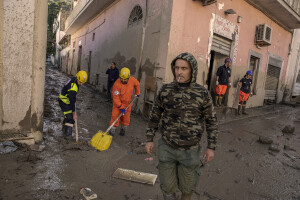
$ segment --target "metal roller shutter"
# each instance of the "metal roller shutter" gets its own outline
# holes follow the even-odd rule
[[[272,65],[268,65],[267,75],[266,79],[265,90],[265,99],[275,100],[277,94],[277,90],[279,81],[279,79],[281,68]]]
[[[224,55],[230,56],[231,46],[231,40],[227,39],[217,35],[214,35],[213,37],[212,46],[211,50],[213,50]]]

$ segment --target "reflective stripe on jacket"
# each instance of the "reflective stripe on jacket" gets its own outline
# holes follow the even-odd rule
[[[77,81],[76,77],[73,77],[65,84],[61,91],[60,96],[59,94],[59,99],[64,103],[69,105],[70,103],[72,107],[72,111],[75,111],[75,108],[76,96],[79,89],[79,86],[77,84],[76,79]]]

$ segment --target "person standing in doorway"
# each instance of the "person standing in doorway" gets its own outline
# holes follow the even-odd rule
[[[113,105],[112,113],[111,118],[110,125],[114,122],[121,113],[123,114],[120,119],[121,120],[121,124],[120,135],[123,136],[125,135],[128,125],[129,127],[130,122],[131,106],[129,106],[126,111],[126,107],[131,103],[133,94],[133,88],[135,91],[135,96],[138,97],[140,96],[140,84],[138,80],[133,77],[130,76],[130,70],[125,67],[121,69],[120,73],[120,77],[114,84],[112,89]],[[114,136],[116,129],[117,128],[119,124],[119,120],[118,120],[111,129],[109,133],[110,133],[110,135]]]
[[[220,66],[217,71],[216,84],[216,92],[215,105],[217,106],[221,106],[222,104],[223,98],[227,90],[227,86],[231,87],[231,71],[230,67],[232,62],[230,58],[226,58],[224,62],[224,65]]]
[[[240,115],[241,110],[242,108],[242,114],[243,114],[247,115],[246,108],[246,104],[249,98],[249,94],[251,96],[253,95],[252,90],[252,78],[251,80],[252,75],[252,71],[250,69],[248,72],[247,70],[245,77],[241,79],[239,83],[238,83],[240,88],[239,97],[239,102],[237,114]]]
[[[84,71],[79,71],[76,75],[76,77],[72,77],[63,87],[59,96],[59,103],[60,107],[63,112],[64,115],[63,126],[64,137],[67,139],[71,139],[72,135],[72,128],[77,118],[76,107],[75,105],[76,101],[76,97],[79,90],[79,87],[85,83],[87,82],[88,76],[86,72]]]
[[[212,99],[207,89],[196,83],[198,68],[197,62],[193,55],[189,53],[182,53],[172,61],[171,66],[174,78],[174,82],[163,85],[158,94],[154,103],[148,124],[146,135],[146,143],[145,147],[148,154],[151,155],[154,147],[153,139],[158,128],[162,135],[158,142],[158,157],[159,163],[158,168],[159,172],[160,186],[165,200],[176,200],[176,195],[175,193],[178,188],[182,193],[181,200],[190,200],[199,182],[201,162],[201,149],[200,142],[205,126],[207,134],[207,146],[203,157],[206,164],[214,159],[214,152],[216,148],[218,130],[217,127],[217,119],[213,104]]]
[[[111,101],[112,98],[111,91],[115,81],[119,78],[119,71],[117,67],[116,68],[116,63],[114,62],[112,62],[110,67],[107,69],[106,74],[108,74],[107,89],[107,94],[110,101]]]

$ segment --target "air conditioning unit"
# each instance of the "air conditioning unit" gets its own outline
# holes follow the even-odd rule
[[[201,1],[203,6],[206,6],[217,2],[217,0],[199,0]],[[197,0],[192,0],[195,1]]]
[[[261,24],[256,26],[256,44],[259,45],[271,45],[272,28],[269,25],[265,24]]]

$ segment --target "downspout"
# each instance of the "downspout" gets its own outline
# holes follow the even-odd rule
[[[146,25],[148,13],[148,0],[146,0],[146,7],[145,16],[143,22],[142,38],[142,41],[140,50],[140,54],[138,64],[138,71],[137,75],[138,74],[137,78],[140,82],[142,75],[141,71],[142,64],[142,60],[144,45],[145,35]]]
[[[142,36],[142,41],[140,50],[140,54],[138,62],[138,70],[137,75],[137,79],[140,83],[142,76],[142,60],[144,45],[145,35],[146,25],[148,13],[148,0],[146,0],[146,4],[145,8],[146,6],[145,16],[143,21]],[[138,99],[134,104],[134,111],[137,112],[138,110],[138,104],[144,103],[139,101],[142,101]]]

